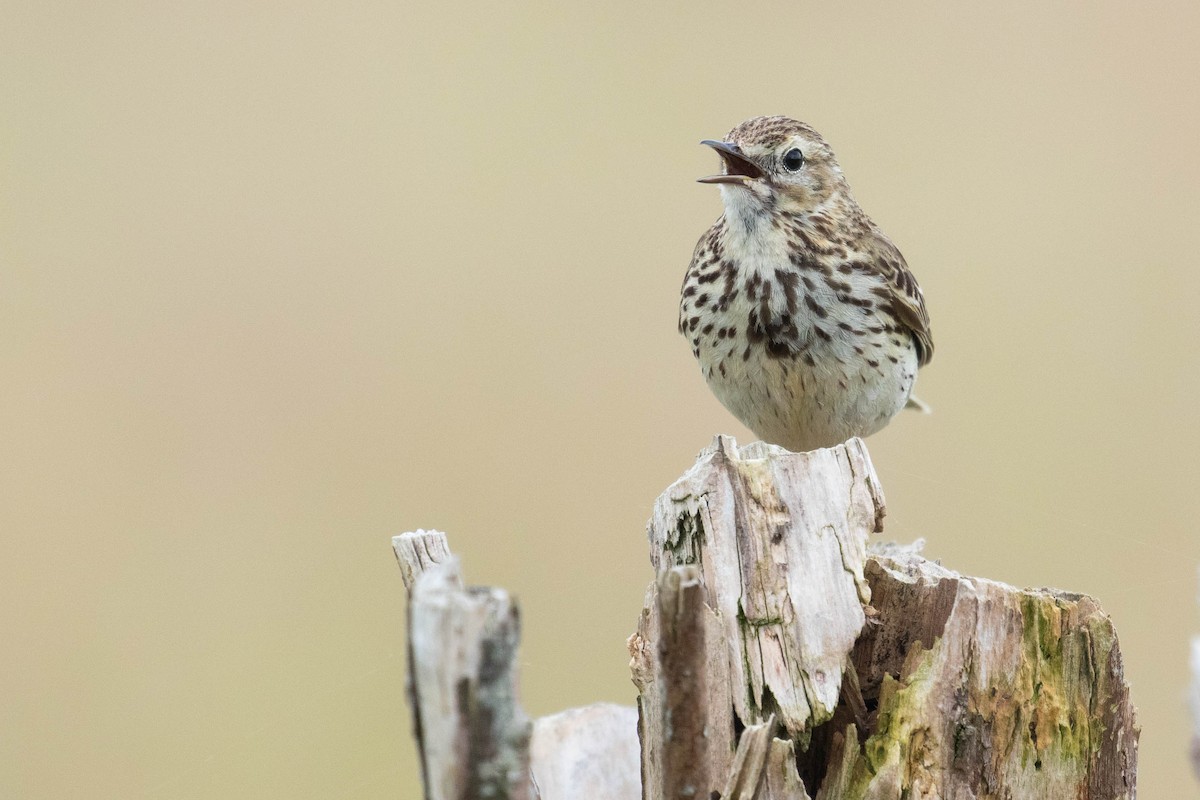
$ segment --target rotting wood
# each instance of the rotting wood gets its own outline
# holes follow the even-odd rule
[[[519,618],[516,606],[505,590],[490,588],[463,588],[456,559],[450,556],[443,533],[419,531],[394,537],[393,544],[410,592],[408,621],[410,678],[409,690],[427,800],[530,800],[534,798],[529,766],[529,740],[532,726],[517,702],[516,650],[519,638]]]
[[[876,791],[875,786],[898,786],[912,797],[1088,798],[1094,800],[1136,797],[1138,727],[1114,627],[1095,600],[1084,595],[1049,589],[1018,589],[995,581],[965,577],[921,557],[914,549],[890,547],[868,559],[867,572],[879,620],[858,643],[852,656],[867,703],[873,710],[867,735],[856,760],[853,777],[843,798],[900,796]]]
[[[416,531],[393,537],[393,546],[408,591],[409,696],[426,800],[637,800],[640,796],[639,757],[636,708],[602,703],[537,719],[531,726],[517,699],[517,654],[519,619],[516,602],[501,589],[462,586],[457,559],[451,554],[445,534],[434,531]]]
[[[597,705],[541,719],[535,724],[531,760],[528,723],[516,703],[516,607],[500,589],[464,589],[443,535],[423,532],[397,537],[396,549],[410,590],[411,693],[428,798],[538,797],[542,800],[677,800],[989,800],[993,798],[1106,800],[1135,799],[1138,729],[1113,625],[1093,598],[1050,589],[1019,589],[993,581],[966,577],[921,557],[918,546],[868,545],[868,537],[882,529],[884,498],[862,441],[800,455],[757,443],[743,448],[722,436],[656,502],[648,532],[655,578],[629,647],[639,709]]]
[[[651,558],[660,577],[651,585],[637,632],[629,641],[634,682],[638,685],[645,799],[680,797],[672,747],[687,753],[694,745],[672,743],[672,719],[705,720],[705,768],[690,771],[695,797],[736,797],[741,800],[899,798],[1082,798],[1100,800],[1135,797],[1138,731],[1112,623],[1091,597],[1053,590],[1021,590],[993,581],[965,577],[921,557],[916,549],[884,545],[868,555],[867,537],[881,529],[884,499],[861,441],[800,455],[757,443],[740,449],[729,437],[720,437],[658,501],[649,528]],[[679,664],[692,671],[708,707],[679,710]],[[683,564],[689,571],[689,596],[705,602],[677,603],[666,589]],[[695,629],[705,636],[677,635]]]
[[[706,764],[693,775],[709,782],[696,788],[702,798],[736,785],[739,796],[760,798],[795,797],[799,786],[794,749],[806,746],[814,729],[833,717],[841,692],[841,678],[866,618],[864,609],[869,593],[863,571],[868,535],[878,529],[883,510],[883,497],[862,444],[857,439],[839,448],[795,454],[759,443],[740,449],[730,437],[720,437],[698,457],[697,464],[657,500],[649,527],[651,561],[661,577],[687,565],[700,578],[706,602],[687,606],[698,621],[674,620],[676,629],[695,627],[708,633],[700,644],[704,652],[678,656],[671,653],[672,638],[660,621],[664,578],[651,587],[637,632],[630,640],[633,675],[640,694],[644,795],[648,800],[670,799],[677,781],[667,742],[672,741],[672,719],[679,714],[669,687],[679,679],[672,660],[707,671],[691,679],[704,684],[707,707],[689,712],[705,720]],[[782,728],[782,740],[751,752],[777,766],[780,773],[767,775],[761,764],[747,763],[739,751],[739,735],[752,728],[759,737],[768,719]],[[757,786],[747,786],[748,776],[762,776]],[[686,637],[678,643],[691,648],[698,640]]]
[[[393,537],[393,549],[400,567],[403,581],[407,590],[411,593],[416,580],[422,573],[435,566],[447,562],[453,558],[445,534],[439,531],[419,529]]]

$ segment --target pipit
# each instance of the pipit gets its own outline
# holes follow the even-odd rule
[[[918,368],[928,363],[934,350],[922,292],[898,249],[859,207],[828,143],[809,125],[783,116],[752,118],[732,129],[723,141],[703,141],[722,157],[723,172],[699,180],[720,186],[725,212],[699,241],[683,283],[678,328],[690,341],[709,386],[726,408],[763,440],[797,451],[833,446],[855,436],[867,436],[883,428],[904,406],[925,407],[911,395]]]

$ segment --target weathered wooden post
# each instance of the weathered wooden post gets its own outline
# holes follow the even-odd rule
[[[517,725],[496,725],[497,718],[519,720],[512,691],[498,692],[488,725],[472,727],[468,713],[451,718],[448,728],[482,731],[503,744],[456,750],[460,759],[511,749],[519,755],[498,759],[510,794],[470,794],[471,779],[455,778],[456,794],[433,794],[429,788],[441,774],[470,775],[476,766],[432,766],[447,753],[422,743],[427,797],[524,797],[531,790],[545,800],[576,798],[727,800],[977,799],[990,798],[1115,800],[1136,797],[1137,727],[1113,626],[1093,599],[1056,590],[1020,590],[992,581],[965,577],[921,557],[916,547],[868,546],[868,537],[882,529],[884,497],[862,441],[797,455],[759,442],[742,448],[720,436],[689,471],[657,500],[648,530],[655,577],[629,648],[639,711],[599,705],[537,721],[529,789],[519,779],[526,748]],[[424,696],[447,686],[426,675],[470,676],[455,653],[472,651],[469,643],[445,644],[476,629],[421,624],[422,600],[414,588],[410,629],[418,739],[429,739],[430,711],[449,701]],[[396,539],[402,564],[421,560],[420,550]]]
[[[516,601],[502,589],[463,586],[457,561],[450,553],[445,533],[419,530],[393,537],[393,545],[409,594],[408,637],[410,702],[426,800],[505,800],[610,798],[614,800],[636,800],[639,794],[637,720],[635,709],[603,703],[540,718],[532,726],[518,703],[517,645],[519,634],[519,616]]]
[[[427,800],[456,800],[460,798],[504,798],[514,800],[533,800],[529,766],[530,723],[517,702],[516,650],[519,638],[519,620],[516,605],[503,589],[463,587],[456,558],[451,557],[444,533],[419,531],[394,538],[394,546],[409,592],[408,638],[409,664],[409,693]]]
[[[1200,780],[1200,636],[1192,638],[1190,655],[1191,681],[1189,696],[1192,718],[1191,760],[1196,777]]]

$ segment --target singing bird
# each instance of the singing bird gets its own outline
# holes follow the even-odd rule
[[[930,361],[933,351],[929,320],[921,290],[898,249],[859,207],[829,144],[808,124],[780,116],[750,118],[736,127],[721,141],[704,140],[722,158],[722,173],[698,179],[720,187],[725,211],[698,242],[683,283],[678,329],[689,339],[710,388],[726,408],[763,440],[799,452],[832,445],[880,431],[904,406],[926,408],[911,394],[918,369]]]

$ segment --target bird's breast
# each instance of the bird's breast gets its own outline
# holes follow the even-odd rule
[[[799,248],[785,230],[773,228],[751,237],[728,236],[699,249],[685,284],[680,321],[716,397],[758,435],[794,450],[829,445],[879,429],[904,405],[916,375],[916,357],[910,334],[901,329],[873,291],[880,283],[871,271],[839,267],[846,258]]]

